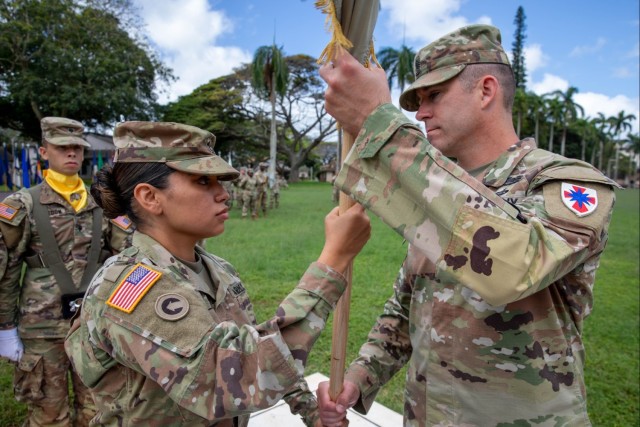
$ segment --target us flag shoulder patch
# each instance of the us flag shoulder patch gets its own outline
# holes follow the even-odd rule
[[[12,207],[4,203],[0,203],[0,217],[10,220],[14,218],[18,211],[18,209]]]
[[[117,309],[128,313],[132,312],[143,297],[163,274],[156,271],[140,263],[138,263],[135,267],[119,284],[106,302],[106,304]]]
[[[596,190],[568,183],[563,182],[561,186],[561,197],[564,204],[575,214],[579,217],[582,217],[590,214],[594,212],[598,204],[598,199]]]
[[[132,221],[126,216],[119,216],[111,220],[112,222],[113,223],[117,225],[124,230],[126,230],[131,227]]]

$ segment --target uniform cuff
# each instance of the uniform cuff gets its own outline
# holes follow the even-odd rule
[[[307,269],[299,283],[298,288],[306,290],[319,296],[334,308],[338,300],[345,290],[347,283],[345,277],[332,268],[320,262],[313,262]]]

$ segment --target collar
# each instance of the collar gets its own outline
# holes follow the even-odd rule
[[[510,147],[487,168],[482,179],[485,186],[497,188],[503,186],[517,165],[528,153],[537,148],[536,141],[532,138],[525,138]]]
[[[192,283],[194,273],[190,273],[189,268],[179,260],[158,242],[150,236],[135,230],[132,237],[132,246],[139,249],[146,261],[162,269],[167,269],[174,273],[182,280]],[[225,295],[232,284],[238,282],[238,278],[227,271],[213,256],[197,246],[195,247],[196,253],[201,256],[202,260],[210,274],[213,282],[216,287],[216,295],[211,295],[210,291],[194,284],[195,288],[208,294],[215,298],[215,306],[218,307],[225,299]]]

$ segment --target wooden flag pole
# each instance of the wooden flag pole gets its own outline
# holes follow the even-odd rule
[[[329,392],[330,397],[334,402],[341,391],[343,387],[344,373],[346,354],[348,329],[351,295],[352,271],[352,261],[348,266],[344,273],[347,283],[345,291],[339,300],[337,304],[333,319],[332,340],[332,355],[330,369]],[[341,158],[345,159],[351,148],[354,142],[353,136],[343,131],[342,140]],[[354,200],[341,191],[339,197],[339,212],[342,214],[355,204]]]

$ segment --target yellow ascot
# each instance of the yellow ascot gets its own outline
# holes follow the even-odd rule
[[[75,213],[87,205],[88,194],[85,186],[78,174],[70,176],[62,174],[50,169],[44,170],[44,178],[54,191],[61,195],[74,209]]]

